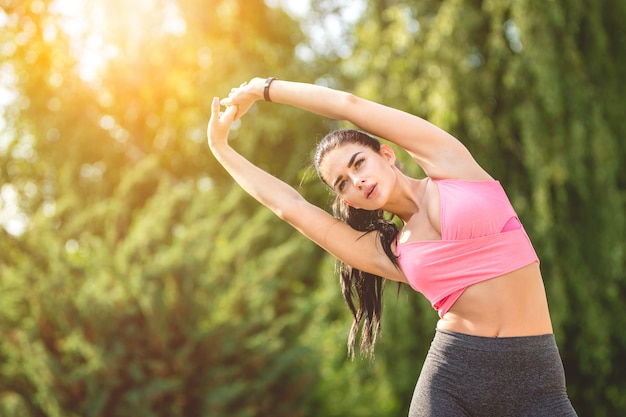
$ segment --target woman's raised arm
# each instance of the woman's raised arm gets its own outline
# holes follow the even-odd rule
[[[224,100],[224,104],[240,105],[244,113],[256,100],[264,99],[264,91],[273,102],[286,104],[333,119],[348,121],[365,131],[395,143],[407,151],[423,169],[428,176],[435,178],[452,178],[481,180],[491,178],[477,163],[464,145],[450,134],[429,122],[415,115],[358,97],[349,93],[317,85],[279,80],[274,80],[267,89],[265,79],[255,78],[237,89],[233,89],[230,96]]]
[[[220,100],[215,98],[212,105],[212,113],[207,130],[209,147],[218,161],[241,187],[254,198],[274,212],[278,216],[333,255],[355,268],[394,280],[405,281],[404,276],[391,262],[380,245],[377,234],[371,233],[365,236],[320,208],[308,202],[292,187],[254,165],[234,150],[228,143],[228,134],[233,121],[242,114],[236,105],[229,106],[224,113],[220,112]]]

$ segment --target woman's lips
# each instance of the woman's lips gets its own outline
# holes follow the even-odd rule
[[[366,189],[365,196],[366,199],[369,199],[374,197],[377,189],[377,185],[375,184]]]

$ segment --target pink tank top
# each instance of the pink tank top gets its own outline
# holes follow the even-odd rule
[[[461,296],[468,286],[509,273],[539,260],[528,237],[499,181],[433,180],[438,187],[440,199],[441,240],[417,241],[397,244],[398,261],[412,288],[420,292],[427,298],[442,317]]]

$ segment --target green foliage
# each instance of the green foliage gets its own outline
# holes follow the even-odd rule
[[[2,403],[6,409],[17,395],[32,415],[84,416],[157,415],[303,415],[307,407],[307,388],[317,380],[313,353],[296,343],[298,307],[290,302],[289,279],[278,280],[274,277],[306,274],[303,264],[284,262],[303,249],[285,232],[266,242],[266,231],[246,228],[235,211],[233,223],[241,222],[241,229],[222,228],[223,222],[230,223],[230,204],[223,205],[211,216],[206,216],[207,207],[216,207],[220,197],[209,191],[199,193],[195,182],[171,184],[165,180],[141,208],[135,210],[135,219],[123,240],[95,235],[88,229],[75,228],[73,238],[64,242],[50,235],[26,236],[19,244],[21,257],[46,250],[48,262],[33,263],[14,257],[3,267],[2,324],[9,337],[3,339],[0,349],[2,359],[2,392],[14,393]],[[268,243],[273,249],[259,258],[232,250],[220,250],[220,246],[242,246]],[[104,207],[92,220],[107,224],[119,222],[125,213]],[[138,165],[135,179],[159,175],[154,171]],[[32,225],[33,230],[49,229],[54,219],[42,219]],[[263,210],[254,215],[271,224],[269,211]],[[116,198],[99,204],[116,204]],[[219,251],[218,258],[205,256]],[[282,397],[284,406],[274,401]],[[294,410],[294,403],[303,411]]]

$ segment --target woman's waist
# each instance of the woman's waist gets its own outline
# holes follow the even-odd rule
[[[459,298],[438,323],[437,328],[439,329],[480,336],[495,337],[507,337],[535,335],[552,333],[552,328],[544,286],[537,262],[497,278],[475,284],[467,288]]]

